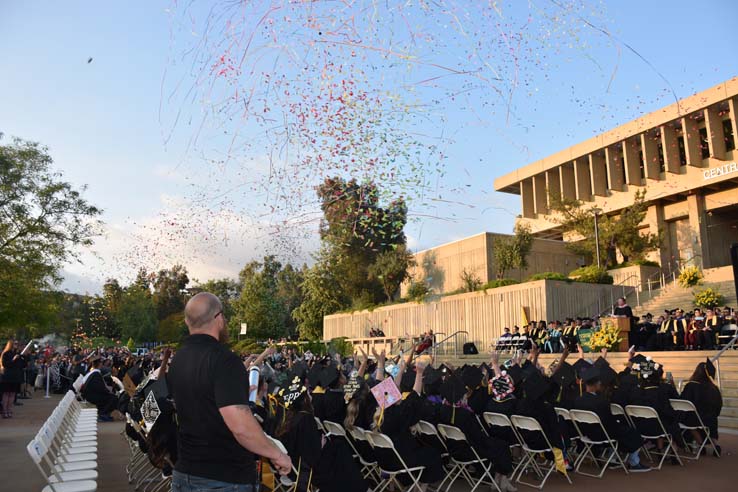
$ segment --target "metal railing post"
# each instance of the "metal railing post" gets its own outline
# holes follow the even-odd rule
[[[718,389],[722,392],[721,378],[720,357],[718,357],[715,361],[716,367],[716,371],[717,383]]]

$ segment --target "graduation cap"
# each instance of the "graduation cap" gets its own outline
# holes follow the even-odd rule
[[[322,366],[318,363],[314,363],[308,372],[307,377],[309,385],[313,388],[317,387],[321,385],[320,379],[321,379]]]
[[[563,362],[558,368],[552,375],[552,379],[563,388],[566,388],[572,385],[576,380],[576,372],[573,366],[567,362]]]
[[[601,371],[599,367],[595,366],[591,366],[582,372],[581,379],[587,384],[596,384],[597,382],[601,382]]]
[[[174,407],[169,398],[169,391],[164,378],[159,380],[155,380],[144,389],[145,397],[144,401],[141,407],[141,413],[145,428],[149,432],[161,415],[169,415],[174,412]]]
[[[714,378],[716,374],[716,369],[714,364],[710,358],[707,358],[705,364],[705,369],[707,373],[707,374],[710,378]]]
[[[504,371],[498,376],[493,377],[490,381],[491,392],[495,400],[500,401],[508,397],[514,392],[515,388],[513,380],[506,370]]]
[[[138,386],[144,378],[144,374],[140,366],[137,364],[128,369],[125,376],[129,377],[132,382],[135,386]]]
[[[400,392],[405,393],[413,391],[414,383],[415,385],[416,371],[412,368],[406,369],[401,378],[400,385]]]
[[[631,370],[637,373],[642,379],[647,379],[662,370],[662,366],[658,363],[652,360],[652,358],[639,354],[631,359],[632,363]]]
[[[440,385],[442,380],[443,372],[439,369],[434,368],[429,366],[425,370],[423,374],[423,378],[424,390],[426,394],[435,394],[439,393],[440,389]]]
[[[523,377],[526,378],[530,376],[531,374],[536,373],[540,373],[540,372],[537,367],[533,364],[532,364],[530,360],[527,360],[522,364],[521,369],[523,373]]]
[[[352,373],[343,388],[344,394],[344,399],[347,404],[361,388],[363,382],[358,378],[358,374]]]
[[[337,382],[340,376],[340,371],[336,366],[330,365],[323,368],[320,373],[319,380],[320,386],[326,389],[332,386],[336,382]]]
[[[284,403],[285,408],[289,408],[304,397],[307,392],[307,388],[303,384],[302,379],[298,376],[294,375],[291,379],[290,383],[287,387],[283,387],[278,393]]]
[[[481,369],[476,366],[466,366],[461,373],[461,378],[465,386],[470,390],[474,390],[480,386],[483,378],[483,374]]]
[[[507,371],[507,373],[511,378],[513,382],[516,386],[521,383],[524,377],[523,371],[519,365],[514,365],[508,368],[502,368],[503,372]]]
[[[605,358],[600,357],[594,362],[594,366],[600,370],[600,379],[603,384],[608,385],[614,382],[617,377],[617,372],[613,370],[609,363]]]
[[[462,400],[466,393],[466,388],[461,378],[454,374],[450,374],[441,385],[440,390],[440,395],[451,404],[455,404]]]
[[[583,379],[583,373],[593,365],[584,359],[579,359],[572,366],[578,378]]]
[[[523,382],[523,388],[526,398],[533,400],[538,400],[550,390],[550,380],[546,379],[537,369],[533,372],[530,372]]]
[[[308,368],[305,362],[298,362],[292,365],[291,371],[294,375],[299,376],[303,381],[308,374]]]

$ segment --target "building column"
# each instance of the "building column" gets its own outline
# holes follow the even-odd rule
[[[533,193],[533,186],[532,179],[528,178],[520,182],[520,190],[522,205],[522,216],[525,218],[533,218],[535,215]]]
[[[682,133],[684,141],[687,165],[695,167],[702,167],[703,162],[700,144],[700,138],[698,124],[695,118],[691,116],[682,117]]]
[[[574,169],[573,164],[569,162],[559,167],[560,173],[560,181],[561,185],[560,187],[563,199],[576,199],[576,186]]]
[[[660,165],[656,137],[651,130],[641,134],[641,148],[642,148],[646,179],[660,180]]]
[[[543,173],[533,176],[533,193],[534,197],[535,213],[539,215],[546,215],[548,212],[548,207],[546,183],[546,175]]]
[[[550,197],[561,198],[561,188],[560,171],[560,167],[554,169],[546,171],[546,185],[548,192],[549,204],[550,202]]]
[[[660,248],[656,253],[658,256],[658,262],[663,266],[670,264],[672,247],[670,243],[671,239],[668,233],[667,226],[665,219],[663,204],[657,202],[650,205],[647,210],[645,220],[649,227],[649,232],[653,234],[661,234],[662,242]]]
[[[607,196],[607,173],[605,159],[603,155],[599,153],[593,153],[588,156],[589,160],[592,190],[595,195],[604,197]]]
[[[591,180],[589,170],[589,159],[585,156],[579,158],[574,161],[575,177],[577,195],[577,199],[581,201],[591,201],[592,199]]]
[[[687,196],[689,225],[692,233],[693,254],[695,255],[693,263],[700,268],[707,268],[711,267],[711,260],[709,256],[709,251],[707,221],[704,196],[698,193],[694,193]]]
[[[638,147],[638,141],[633,137],[622,142],[627,185],[643,186],[641,175],[640,162],[640,155]]]
[[[620,144],[619,143],[612,146],[606,147],[605,151],[610,190],[622,192],[624,187],[624,171],[621,159],[622,152],[620,148]]]
[[[704,112],[710,156],[717,159],[724,160],[726,151],[725,138],[722,123],[722,119],[718,112],[717,108],[713,107],[705,108]]]
[[[676,129],[670,124],[660,126],[662,148],[665,164],[665,171],[675,174],[680,174],[680,158],[676,133]]]
[[[736,148],[738,148],[738,97],[735,96],[728,100],[729,104],[730,118],[732,127],[734,143]],[[733,154],[734,156],[738,155],[734,149]]]

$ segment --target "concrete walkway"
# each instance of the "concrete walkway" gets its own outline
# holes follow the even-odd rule
[[[671,492],[683,492],[705,491],[714,492],[734,490],[738,481],[736,474],[738,467],[738,435],[725,433],[720,442],[723,449],[723,457],[719,459],[709,456],[697,462],[686,462],[684,467],[665,465],[662,471],[625,476],[622,471],[608,471],[602,480],[595,479],[574,474],[572,478],[574,485],[570,486],[562,477],[552,476],[545,487],[545,491],[586,491],[595,488],[600,492],[621,492],[625,490],[667,490]],[[17,492],[40,492],[45,483],[25,450],[26,446],[59,401],[59,395],[45,400],[39,391],[33,399],[23,400],[24,406],[15,408],[15,418],[8,420],[0,420],[0,485],[0,491]],[[123,422],[99,423],[98,450],[98,492],[133,492],[133,487],[127,483],[124,469],[128,456],[128,447],[120,433],[123,429]],[[468,492],[468,486],[457,483],[452,492]],[[533,489],[518,484],[520,492]]]

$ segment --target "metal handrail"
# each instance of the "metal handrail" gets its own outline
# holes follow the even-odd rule
[[[602,300],[598,297],[597,301],[591,304],[584,309],[579,311],[578,315],[580,315],[583,311],[585,316],[590,316],[590,313],[594,311],[598,313],[595,316],[599,317],[613,309],[614,303],[613,293],[611,289],[610,294],[610,305],[607,309],[602,309]],[[636,305],[640,305],[640,293],[637,287],[626,285],[623,283],[639,275],[631,274],[623,280],[616,284],[613,284],[613,287],[621,286],[623,294],[622,297],[626,298],[634,292],[637,298]],[[634,291],[629,294],[626,294],[626,288],[631,287]],[[593,309],[596,305],[596,311]]]
[[[449,335],[439,342],[434,343],[430,348],[432,351],[434,358],[436,357],[438,347],[450,340],[450,339],[455,338],[459,335],[462,334],[468,335],[468,332],[464,330],[459,330]],[[454,357],[457,357],[458,353],[458,343],[454,343]]]
[[[709,359],[715,364],[717,384],[718,387],[722,392],[721,377],[720,358],[726,350],[730,349],[735,345],[738,338],[738,331],[731,340],[718,351],[716,355]]]

